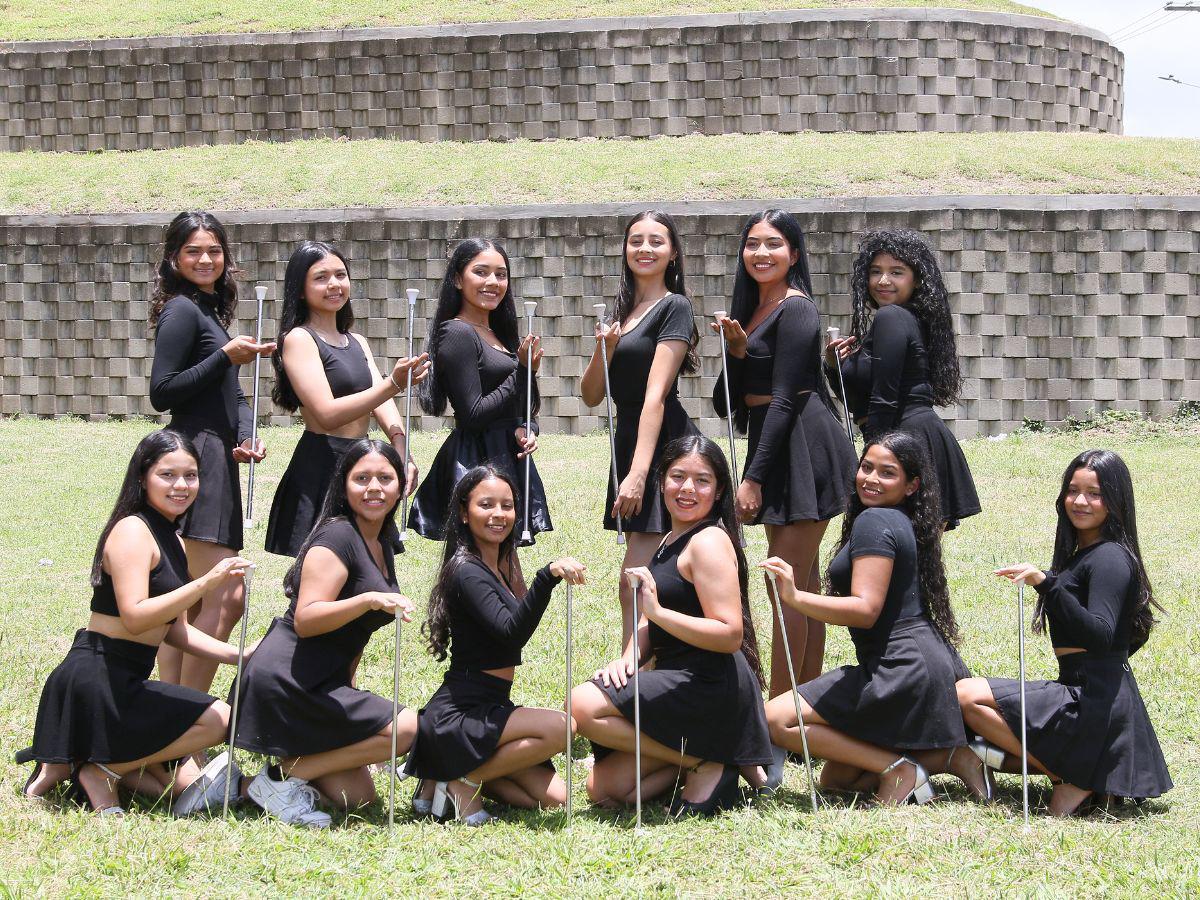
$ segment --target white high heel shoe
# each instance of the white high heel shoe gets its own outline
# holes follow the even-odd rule
[[[988,743],[982,737],[976,737],[967,745],[984,764],[988,768],[997,770],[1002,768],[1006,755],[1005,751]]]
[[[880,773],[880,780],[889,773],[903,765],[910,765],[914,767],[916,774],[916,780],[914,786],[907,795],[897,801],[895,805],[903,805],[909,802],[914,802],[920,805],[928,803],[934,799],[935,792],[926,770],[919,763],[905,756],[900,756],[891,764]]]
[[[456,796],[448,791],[448,782],[436,782],[432,805],[432,813],[435,817],[445,819],[448,815],[448,806],[453,805],[454,819],[470,827],[482,826],[494,818],[483,809],[463,817],[460,810],[462,804]],[[474,789],[477,796],[481,786],[480,784],[472,782],[465,778],[459,778],[458,781]]]
[[[994,798],[994,780],[992,776],[992,770],[987,762],[977,754],[975,754],[982,767],[983,791],[982,796],[972,795],[985,802],[992,802]],[[945,763],[947,771],[953,774],[952,767],[952,761],[956,752],[961,749],[970,749],[975,750],[967,744],[967,748],[960,746],[952,747]]]

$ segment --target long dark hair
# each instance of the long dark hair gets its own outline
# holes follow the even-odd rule
[[[448,602],[450,578],[459,566],[470,559],[481,560],[479,548],[468,523],[461,521],[472,491],[482,482],[490,478],[499,479],[508,485],[516,502],[518,494],[515,483],[507,473],[490,465],[481,465],[471,469],[460,479],[452,492],[446,515],[446,530],[442,562],[437,579],[429,599],[426,622],[422,625],[422,632],[426,635],[429,652],[440,662],[446,658],[450,639]],[[515,523],[514,527],[502,541],[499,550],[499,559],[502,567],[508,567],[510,576],[516,548]]]
[[[736,490],[725,455],[718,444],[706,437],[697,434],[684,436],[670,441],[664,449],[657,471],[658,483],[665,487],[667,471],[673,464],[684,456],[695,454],[703,458],[715,474],[717,491],[712,514],[730,538],[736,556],[742,615],[743,634],[742,651],[761,687],[766,687],[758,647],[757,639],[749,603],[747,560],[738,539],[738,525],[734,508],[734,497]]]
[[[1100,540],[1116,543],[1129,555],[1138,583],[1138,592],[1131,618],[1131,652],[1136,651],[1145,643],[1156,621],[1153,610],[1162,608],[1155,600],[1141,555],[1137,532],[1134,494],[1131,475],[1123,459],[1116,452],[1100,449],[1089,449],[1076,456],[1066,468],[1055,504],[1057,524],[1052,564],[1052,571],[1061,572],[1067,567],[1078,550],[1078,535],[1066,512],[1065,497],[1073,475],[1081,468],[1087,468],[1096,474],[1107,515],[1100,529]],[[1043,596],[1039,595],[1034,614],[1034,629],[1039,632],[1045,629],[1046,613]]]
[[[878,445],[891,452],[896,458],[909,481],[919,478],[919,487],[898,507],[910,518],[916,542],[919,590],[923,612],[948,643],[957,645],[960,637],[958,627],[951,603],[942,555],[941,543],[943,531],[936,471],[920,441],[907,432],[893,431],[867,443],[860,458],[860,464],[870,447]],[[866,509],[855,489],[852,493],[844,518],[841,535],[830,557],[830,562],[850,540],[855,520]],[[826,590],[832,591],[832,579],[828,568],[825,577]]]
[[[662,224],[667,230],[672,249],[676,255],[668,264],[665,274],[665,283],[669,292],[689,298],[685,286],[685,272],[684,249],[676,223],[668,213],[660,210],[645,210],[633,216],[626,225],[621,247],[622,273],[616,299],[616,318],[623,326],[636,305],[636,281],[627,259],[626,249],[630,232],[635,224],[645,220]],[[692,374],[700,369],[696,349],[699,339],[699,334],[693,319],[692,331],[686,355],[680,371],[686,374]]]
[[[391,444],[367,438],[363,438],[352,444],[338,462],[332,479],[324,497],[317,521],[297,553],[295,562],[286,573],[283,582],[285,596],[293,602],[297,599],[305,557],[319,531],[332,521],[343,519],[354,522],[354,514],[349,505],[346,484],[350,472],[361,459],[372,453],[381,454],[395,471],[400,485],[404,484],[405,465]],[[396,508],[400,503],[400,496],[388,511],[380,535],[392,534]]]
[[[903,304],[916,315],[924,337],[928,362],[930,384],[935,405],[947,406],[958,399],[963,384],[948,294],[938,262],[931,248],[922,236],[912,230],[872,231],[861,240],[853,266],[852,287],[853,316],[851,334],[861,340],[868,330],[871,316],[869,310],[878,309],[878,304],[871,298],[869,290],[869,268],[879,254],[889,254],[913,270],[915,282],[912,297]]]
[[[290,412],[295,412],[300,404],[283,365],[283,345],[288,333],[295,328],[306,323],[309,318],[309,310],[305,294],[305,286],[307,275],[312,266],[329,256],[334,256],[344,264],[349,275],[349,260],[336,246],[326,242],[307,240],[299,245],[289,259],[285,274],[282,311],[276,348],[271,358],[276,375],[276,380],[272,392],[272,398],[277,405]],[[354,317],[349,296],[347,302],[336,312],[336,329],[343,334],[348,334],[354,322]]]
[[[178,214],[164,230],[163,251],[153,289],[148,324],[153,328],[167,302],[177,295],[184,295],[196,302],[201,292],[199,288],[180,274],[175,265],[179,253],[194,233],[199,230],[208,231],[216,237],[222,249],[224,269],[214,285],[217,318],[226,329],[232,321],[235,312],[238,292],[236,278],[240,274],[231,250],[225,228],[215,216],[205,211],[185,211]]]
[[[103,551],[107,538],[118,522],[127,517],[145,511],[148,506],[144,482],[148,472],[162,457],[179,449],[198,460],[198,453],[191,439],[167,428],[150,433],[139,442],[130,460],[115,504],[103,528],[95,550],[90,577],[91,585],[96,588],[101,584]]]
[[[756,224],[765,223],[778,231],[784,238],[791,250],[797,252],[797,260],[789,268],[786,279],[789,288],[801,291],[808,300],[816,306],[812,288],[804,234],[798,219],[791,213],[778,209],[768,209],[750,216],[746,221],[740,236],[730,314],[743,328],[747,327],[759,302],[759,286],[745,267],[744,253],[750,232]],[[818,347],[810,363],[817,395],[832,412],[832,401],[825,381],[821,374],[823,345],[818,324]],[[731,397],[735,425],[741,434],[746,432],[749,412],[742,396]],[[803,347],[777,348],[777,353],[802,352]],[[820,322],[820,311],[817,307],[818,323]]]

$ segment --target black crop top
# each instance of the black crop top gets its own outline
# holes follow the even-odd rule
[[[374,378],[361,344],[353,334],[346,333],[348,344],[344,347],[337,347],[328,343],[311,328],[307,326],[300,326],[308,332],[316,344],[329,387],[334,398],[340,398],[367,390],[373,386]]]
[[[481,559],[471,557],[462,561],[449,576],[446,599],[449,620],[451,669],[458,671],[501,669],[522,664],[521,651],[535,631],[547,607],[554,588],[561,579],[551,574],[549,565],[538,571],[523,598],[518,600],[506,584],[502,583]]]
[[[457,319],[448,319],[439,328],[439,340],[434,362],[435,374],[453,409],[457,427],[473,430],[483,430],[495,424],[512,424],[514,428],[523,422],[527,369],[518,362],[515,354],[499,350],[483,341],[473,326]]]
[[[858,352],[852,354],[841,363],[848,401],[855,421],[865,418],[861,431],[868,440],[880,436],[898,424],[904,408],[914,406],[933,406],[933,395],[929,381],[927,356],[924,336],[916,315],[904,305],[889,303],[878,310]]]
[[[192,420],[228,439],[236,435],[239,442],[251,437],[252,414],[238,382],[238,369],[222,349],[231,337],[218,320],[213,296],[198,292],[195,302],[184,294],[171,298],[160,313],[155,330],[155,350],[151,373],[149,399],[153,407],[160,412],[170,411],[173,418]]]
[[[609,358],[610,386],[613,400],[620,411],[641,409],[658,343],[675,340],[690,344],[694,323],[692,304],[687,297],[679,294],[669,294],[654,305],[632,329],[621,334],[615,349]],[[677,397],[678,375],[677,371],[666,396],[668,401]]]
[[[752,460],[744,475],[745,479],[762,484],[777,462],[780,451],[785,448],[797,410],[796,400],[802,393],[819,391],[822,349],[819,316],[815,303],[806,296],[792,296],[784,300],[748,336],[745,356],[740,359],[727,354],[731,403],[743,409],[745,395],[769,395],[771,399]],[[713,404],[719,416],[727,417],[722,374],[714,387]]]
[[[683,577],[678,568],[678,559],[693,538],[707,527],[718,525],[714,520],[708,520],[700,523],[671,541],[660,546],[650,561],[648,568],[655,581],[659,603],[664,608],[698,618],[704,618],[705,614],[694,584]],[[696,660],[726,658],[730,655],[697,647],[675,636],[654,622],[649,622],[649,637],[653,655],[660,660],[686,655]]]
[[[1132,558],[1118,543],[1102,541],[1077,552],[1061,573],[1047,573],[1047,579],[1035,588],[1042,598],[1047,617],[1052,645],[1056,648],[1080,648],[1097,653],[1132,653],[1139,647],[1131,647],[1132,615],[1141,589]]]
[[[884,604],[874,625],[866,629],[850,627],[851,637],[856,646],[874,644],[886,638],[896,621],[923,615],[920,594],[916,541],[910,518],[901,510],[894,507],[871,507],[862,511],[854,521],[849,541],[836,555],[829,568],[831,586],[836,596],[848,596],[851,590],[853,560],[866,556],[886,557],[893,559],[893,568]]]
[[[185,552],[179,537],[176,525],[150,506],[135,515],[147,525],[158,547],[160,559],[150,572],[147,597],[158,597],[176,590],[191,581]],[[92,612],[113,616],[119,615],[112,578],[109,573],[101,569],[100,584],[94,587],[90,607]]]

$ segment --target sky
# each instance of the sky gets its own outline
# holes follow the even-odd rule
[[[1147,136],[1200,137],[1200,0],[1192,0],[1199,10],[1195,12],[1170,12],[1163,10],[1168,0],[1025,0],[1028,4],[1101,31],[1110,37],[1125,56],[1125,88],[1124,133],[1130,135]],[[1161,81],[1158,76],[1171,76],[1196,87]],[[1170,0],[1171,5],[1185,5],[1189,0]]]

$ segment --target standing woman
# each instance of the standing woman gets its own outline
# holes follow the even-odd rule
[[[749,432],[747,457],[735,504],[740,522],[765,525],[769,555],[786,559],[809,590],[819,590],[818,553],[829,520],[843,512],[851,492],[855,465],[854,449],[837,419],[821,372],[823,344],[819,311],[813,298],[803,233],[795,216],[776,209],[751,216],[743,230],[730,314],[711,327],[725,331],[730,398],[737,427]],[[811,680],[822,672],[825,638],[824,621],[804,616],[790,607],[783,612],[796,673],[801,681]],[[786,692],[790,685],[778,619],[773,617],[770,696]],[[718,414],[726,418],[725,386],[719,378],[712,397]]]
[[[1060,671],[1057,680],[1026,683],[1028,762],[1056,782],[1048,809],[1052,815],[1066,816],[1086,808],[1088,799],[1100,794],[1139,799],[1161,796],[1173,785],[1128,660],[1147,640],[1155,621],[1153,609],[1157,607],[1140,553],[1132,481],[1123,459],[1109,450],[1086,450],[1068,464],[1056,502],[1058,521],[1051,569],[1046,573],[1027,563],[998,569],[995,575],[1034,586],[1039,596],[1033,619],[1035,631],[1048,629]],[[989,763],[1001,762],[1005,754],[1020,768],[1020,682],[1008,678],[976,678],[958,682],[958,693],[966,723],[993,746],[977,750]]]
[[[172,794],[176,816],[222,805],[228,757],[223,752],[199,771],[191,755],[226,741],[230,709],[225,703],[192,688],[150,679],[159,645],[169,644],[180,652],[230,664],[237,663],[237,649],[190,626],[182,616],[203,594],[241,579],[250,564],[239,556],[225,556],[201,577],[190,581],[187,559],[175,523],[193,505],[200,484],[196,449],[185,436],[163,429],[142,438],[129,463],[118,498],[98,541],[91,569],[92,598],[89,625],[77,632],[65,659],[48,677],[41,693],[32,748],[17,753],[17,763],[36,761],[23,793],[28,799],[42,798],[60,782],[71,780],[77,796],[102,814],[122,814],[116,789],[119,784],[156,795]],[[172,778],[163,763],[181,758]]]
[[[449,654],[452,661],[441,686],[419,714],[418,738],[405,770],[421,779],[413,800],[416,812],[452,817],[474,827],[490,820],[481,803],[485,795],[520,808],[558,807],[566,802],[566,787],[548,760],[566,749],[566,722],[561,710],[516,707],[509,699],[517,666],[522,662],[521,652],[542,619],[554,588],[563,577],[573,584],[584,584],[586,568],[573,558],[562,558],[540,569],[522,597],[507,576],[515,553],[516,485],[512,478],[493,466],[477,466],[455,485],[441,571],[430,597],[426,631],[430,651],[440,662]]]
[[[351,444],[339,461],[316,526],[303,544],[283,583],[290,604],[283,617],[275,619],[244,671],[236,747],[280,758],[278,765],[267,766],[249,782],[247,795],[267,812],[290,824],[327,828],[331,817],[315,807],[320,793],[345,810],[372,803],[377,795],[367,766],[389,760],[393,727],[398,756],[408,751],[416,729],[416,714],[404,708],[394,722],[392,701],[356,687],[356,673],[366,644],[376,630],[393,625],[397,614],[410,621],[412,602],[398,591],[391,541],[385,539],[404,489],[404,463],[390,444],[364,438]]]
[[[906,432],[893,432],[867,444],[856,474],[856,494],[850,501],[839,542],[827,572],[828,596],[795,589],[791,566],[775,556],[762,565],[776,576],[781,600],[806,615],[849,628],[858,663],[832,670],[797,688],[809,749],[827,761],[820,774],[823,787],[837,790],[873,791],[880,803],[927,802],[935,795],[928,775],[946,770],[959,777],[975,795],[991,799],[984,772],[975,754],[954,751],[967,745],[954,683],[961,665],[953,645],[959,637],[941,556],[941,524],[936,489],[921,442]],[[804,747],[791,690],[766,703],[773,743],[799,753]]]
[[[852,275],[853,319],[851,335],[829,346],[840,359],[851,414],[869,442],[892,430],[907,430],[923,442],[938,479],[942,520],[947,531],[956,527],[959,521],[982,511],[968,464],[958,442],[932,407],[950,405],[958,399],[962,380],[948,295],[934,252],[921,236],[905,229],[869,233],[860,244]],[[869,310],[876,310],[872,321]]]
[[[355,319],[350,305],[351,288],[348,262],[339,249],[325,242],[305,241],[294,251],[287,266],[278,346],[271,358],[277,375],[272,397],[277,405],[293,414],[299,408],[306,427],[275,493],[267,528],[266,549],[270,552],[294,557],[316,523],[326,493],[341,455],[354,443],[366,437],[372,415],[398,452],[408,451],[401,416],[392,399],[403,391],[411,371],[414,385],[422,381],[428,368],[427,356],[398,360],[386,379],[380,375],[365,338],[351,330]],[[410,453],[406,461],[405,491],[410,494],[416,487],[419,473]],[[388,536],[397,551],[401,550],[397,533]]]
[[[732,479],[720,447],[701,435],[692,435],[672,441],[663,452],[658,476],[672,527],[646,567],[629,570],[639,576],[642,617],[623,654],[572,692],[572,709],[579,730],[597,746],[597,759],[586,784],[592,801],[606,806],[632,802],[636,786],[633,673],[653,660],[654,667],[640,672],[641,737],[643,796],[651,797],[669,790],[683,771],[687,775],[681,796],[672,805],[672,812],[709,815],[740,802],[739,769],[756,788],[764,781],[761,768],[772,760],[761,696],[762,676],[748,598],[748,569],[736,536]]]
[[[695,348],[698,338],[692,306],[685,292],[683,251],[675,223],[667,213],[652,210],[639,213],[627,224],[623,248],[622,277],[617,297],[615,321],[607,327],[597,326],[595,349],[581,380],[582,400],[591,408],[605,401],[605,378],[600,342],[607,344],[610,386],[616,409],[614,441],[619,490],[615,491],[609,478],[603,527],[616,531],[618,512],[627,540],[622,568],[646,566],[669,526],[670,519],[663,505],[661,491],[654,478],[664,447],[675,438],[699,433],[680,403],[677,390],[679,374],[697,371]],[[630,614],[632,595],[627,578],[619,579],[622,614],[622,647],[627,643],[631,632]]]
[[[474,237],[461,242],[452,254],[440,289],[438,306],[430,327],[427,349],[432,365],[431,377],[424,382],[420,395],[421,407],[430,415],[444,415],[448,399],[455,416],[455,426],[437,454],[426,477],[414,496],[408,524],[424,537],[442,541],[447,534],[449,502],[456,483],[477,465],[491,464],[522,486],[525,456],[537,450],[537,423],[527,435],[524,418],[527,367],[538,370],[542,355],[539,336],[520,338],[508,258],[500,243]],[[531,533],[553,530],[544,489],[535,465],[530,464],[529,519]],[[517,554],[511,554],[513,584],[523,586]],[[539,406],[535,379],[532,407],[535,417]]]
[[[155,331],[155,350],[150,383],[150,402],[157,411],[172,413],[167,427],[191,439],[199,454],[201,492],[180,523],[191,573],[207,572],[223,559],[235,556],[243,546],[243,516],[238,463],[264,459],[263,443],[250,447],[252,413],[238,383],[238,367],[274,350],[274,342],[257,343],[251,336],[230,337],[227,330],[237,308],[237,270],[223,225],[208,212],[182,212],[166,228],[162,257],[151,301],[149,324]],[[245,609],[243,585],[240,579],[228,579],[213,586],[187,614],[189,621],[205,633],[225,641]],[[217,664],[207,660],[187,657],[172,648],[163,650],[158,663],[162,680],[206,691],[211,685]]]

